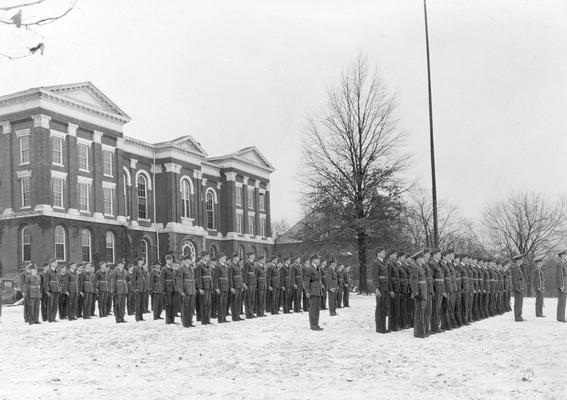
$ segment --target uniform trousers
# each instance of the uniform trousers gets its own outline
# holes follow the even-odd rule
[[[309,304],[310,302],[309,311],[309,315],[310,329],[314,329],[319,327],[319,319],[321,299],[321,296],[311,295],[309,298]]]
[[[320,309],[322,310],[326,310],[327,308],[327,291],[325,287],[325,285],[322,285],[323,294],[321,298],[320,305]]]
[[[175,316],[176,314],[175,309],[174,298],[175,292],[170,291],[166,291],[164,294],[164,300],[166,319],[165,323],[167,324],[171,324],[175,322]]]
[[[329,307],[329,311],[331,316],[337,315],[336,312],[336,293],[330,290],[328,290]]]
[[[246,318],[253,318],[254,316],[254,307],[256,300],[256,287],[254,286],[248,286],[247,290],[245,294],[245,304]]]
[[[274,314],[278,314],[279,312],[279,305],[280,289],[278,288],[273,287],[273,291],[271,293],[271,313]]]
[[[144,293],[142,292],[135,292],[135,320],[140,322],[143,318],[144,304]]]
[[[425,330],[426,334],[430,334],[432,331],[431,320],[433,304],[432,305],[433,299],[433,293],[429,293],[427,294],[427,298],[425,301],[424,308],[425,306],[424,314],[424,318]]]
[[[209,324],[210,322],[211,308],[211,290],[209,289],[204,289],[204,293],[201,297],[201,324]]]
[[[108,291],[100,291],[98,295],[98,307],[99,317],[106,317],[108,314],[107,309]]]
[[[226,291],[221,291],[220,294],[217,294],[217,321],[220,322],[226,322],[226,312],[228,296],[228,292]]]
[[[292,300],[291,293],[291,286],[284,286],[286,287],[282,290],[283,306],[283,312],[285,313],[289,313],[291,308],[291,298]]]
[[[337,308],[342,308],[342,303],[343,293],[342,295],[343,288],[343,284],[339,283],[339,286],[335,295],[336,295],[336,302]]]
[[[419,301],[416,299],[413,300],[415,305],[414,310],[414,319],[413,323],[414,333],[414,337],[423,338],[427,336],[426,332],[425,315],[425,306],[426,300]]]
[[[442,303],[443,297],[441,293],[434,293],[432,299],[431,328],[432,332],[439,333],[441,327]]]
[[[387,292],[380,296],[376,296],[375,322],[376,326],[376,332],[381,333],[387,333],[386,324],[386,319],[388,314],[390,302],[389,295]]]
[[[345,286],[345,287],[343,291],[343,306],[345,307],[349,307],[349,288]]]
[[[153,319],[156,320],[161,318],[162,308],[162,295],[163,294],[155,292],[157,293],[152,293],[151,297],[152,303]]]
[[[49,307],[49,296],[48,298],[47,294],[43,293],[41,299],[41,309],[42,321],[47,321],[48,319],[48,311],[47,311]]]
[[[558,290],[558,294],[557,313],[557,320],[560,321],[564,322],[565,320],[566,301],[567,299],[567,291],[562,291]]]
[[[39,297],[37,298],[28,298],[27,307],[28,305],[28,323],[31,324],[35,323],[39,323],[39,313],[40,303],[40,299]]]
[[[188,327],[192,325],[193,316],[195,309],[195,295],[181,295],[182,300],[181,317],[183,327]]]
[[[69,320],[75,320],[76,318],[78,303],[78,297],[77,293],[70,292],[68,298],[68,316]]]
[[[65,294],[61,293],[59,296],[59,315],[60,319],[65,319],[67,318],[68,298]]]
[[[84,292],[83,299],[83,307],[82,314],[84,319],[86,318],[90,318],[90,314],[91,304],[93,301],[93,293],[88,293]]]
[[[113,296],[114,304],[114,311],[115,319],[117,323],[123,321],[124,321],[125,310],[126,308],[126,303],[128,295],[126,294],[116,294]]]
[[[536,298],[535,309],[536,317],[542,317],[543,315],[543,304],[544,300],[543,291],[541,290],[536,290]]]
[[[266,289],[262,288],[263,289],[257,289],[257,299],[256,303],[257,317],[261,317],[265,316],[266,308]]]
[[[309,299],[307,298],[307,294],[305,290],[303,288],[302,293],[303,311],[308,311],[309,309]]]
[[[231,317],[233,321],[236,321],[241,320],[240,315],[240,311],[242,300],[242,288],[235,288],[236,293],[232,295],[231,302]]]
[[[402,297],[402,293],[395,293],[393,298],[390,296],[390,303],[388,325],[388,331],[398,331],[400,328],[401,307]]]
[[[293,309],[296,313],[301,311],[302,307],[301,308],[302,292],[302,288],[298,286],[297,288],[293,288]]]

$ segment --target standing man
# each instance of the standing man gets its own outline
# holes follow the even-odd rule
[[[78,291],[77,296],[77,303],[76,316],[77,318],[81,318],[83,317],[83,313],[84,299],[82,293],[82,289],[80,285],[79,284],[79,280],[82,275],[84,272],[84,264],[80,262],[77,266],[76,274],[77,278],[77,287]]]
[[[342,303],[344,286],[345,278],[344,270],[344,266],[345,265],[341,264],[337,266],[338,284],[338,289],[336,295],[336,300],[337,308],[342,308]]]
[[[240,316],[240,312],[242,300],[242,269],[239,264],[239,256],[237,252],[234,252],[232,255],[231,260],[228,271],[229,283],[231,294],[231,319],[234,321],[239,321],[243,319]]]
[[[71,262],[69,266],[69,270],[66,275],[65,280],[63,285],[64,291],[68,298],[68,317],[69,321],[76,320],[77,314],[78,301],[79,293],[78,280],[78,276],[76,272],[76,262]]]
[[[218,323],[227,323],[226,316],[227,302],[229,289],[228,274],[228,268],[226,264],[226,255],[220,251],[217,255],[218,262],[216,267],[213,272],[213,288],[217,295],[217,319]]]
[[[319,326],[320,301],[321,302],[323,287],[321,279],[321,274],[319,270],[319,266],[320,258],[318,254],[311,255],[311,265],[304,277],[304,286],[310,303],[309,310],[309,314],[310,330],[320,331],[324,329]]]
[[[376,260],[373,266],[373,281],[375,288],[376,301],[375,316],[376,332],[383,334],[387,333],[386,320],[389,311],[390,301],[390,293],[393,292],[387,266],[385,262],[386,252],[384,248],[379,248],[376,255]]]
[[[536,317],[545,317],[543,314],[544,292],[545,292],[544,277],[543,268],[542,270],[544,256],[541,255],[534,258],[535,267],[534,274],[534,285],[536,292],[536,298],[535,309]]]
[[[79,276],[78,281],[78,285],[80,292],[80,294],[83,299],[83,319],[90,319],[91,313],[91,305],[94,300],[94,295],[95,293],[93,285],[94,278],[92,272],[92,268],[90,263],[86,263],[84,272]]]
[[[336,260],[332,256],[329,261],[329,266],[327,270],[326,280],[326,284],[325,286],[328,292],[330,316],[336,316],[336,293],[338,289],[338,275],[336,269]]]
[[[264,260],[264,256],[260,256],[256,269],[257,291],[257,298],[256,305],[257,317],[265,317],[266,307],[266,295],[267,287],[266,274],[266,270]]]
[[[61,264],[59,269],[59,273],[60,289],[61,287],[59,298],[59,315],[60,319],[67,319],[68,299],[67,295],[65,294],[66,290],[63,290],[63,284],[66,278],[67,270],[65,264]]]
[[[441,333],[442,300],[443,301],[445,295],[445,290],[444,269],[440,263],[441,259],[441,251],[437,249],[432,252],[432,259],[430,266],[432,270],[433,286],[432,311],[431,322],[431,331],[434,333]]]
[[[348,265],[345,268],[345,272],[343,296],[343,306],[346,307],[350,307],[349,304],[349,294],[350,290],[353,286],[353,276],[351,271],[351,267],[352,266]]]
[[[304,255],[301,259],[302,276],[305,277],[306,274],[310,267],[309,262],[310,259],[308,255]],[[302,281],[301,285],[302,291],[302,297],[303,311],[306,311],[305,312],[309,310],[309,299],[308,299],[306,291]],[[269,305],[267,309],[270,309]]]
[[[156,260],[150,273],[149,282],[149,289],[151,293],[151,299],[153,315],[154,320],[162,319],[161,315],[162,311],[162,292],[160,282],[161,266],[158,260]]]
[[[160,285],[165,307],[165,312],[166,316],[165,323],[168,324],[174,324],[175,320],[174,299],[175,288],[173,262],[173,256],[169,253],[165,258],[166,265],[162,268],[160,278]]]
[[[283,305],[283,313],[285,314],[290,313],[291,303],[291,290],[292,286],[291,281],[291,270],[290,263],[292,256],[290,255],[285,258],[282,268],[280,270],[280,281],[282,293],[281,297]]]
[[[23,283],[22,288],[24,299],[27,299],[28,314],[27,322],[31,325],[36,324],[40,324],[39,319],[39,311],[41,295],[41,279],[37,272],[37,268],[35,264],[29,264],[28,267],[29,274],[27,274]]]
[[[49,268],[46,274],[47,290],[46,294],[49,299],[48,310],[47,308],[48,318],[48,322],[56,322],[57,310],[59,302],[60,288],[60,280],[59,275],[57,271],[57,262],[55,258],[49,259]]]
[[[132,287],[135,297],[134,301],[135,307],[135,319],[137,322],[144,321],[143,317],[144,305],[144,293],[146,286],[144,273],[143,268],[144,263],[145,265],[145,257],[141,255],[136,258],[136,266],[134,266],[131,277],[132,283]]]
[[[211,306],[211,298],[212,282],[211,269],[208,263],[211,254],[207,251],[201,251],[201,259],[196,268],[196,287],[199,293],[201,301],[201,310],[200,314],[201,318],[201,324],[204,325],[210,324]]]
[[[125,261],[124,259],[119,259],[118,262],[111,275],[111,283],[110,290],[114,300],[114,311],[116,323],[124,323],[126,322],[124,318],[126,304],[126,300],[128,293],[127,273],[124,269]]]
[[[326,310],[327,308],[327,288],[325,287],[326,283],[327,267],[327,261],[325,258],[321,258],[320,261],[319,270],[321,275],[322,291],[322,295],[321,299],[320,310]]]
[[[267,296],[269,296],[270,300],[270,306],[272,315],[279,314],[280,280],[280,274],[278,268],[277,261],[278,261],[277,257],[273,256],[271,263],[268,267],[266,276],[268,288]]]
[[[414,332],[414,337],[423,338],[427,337],[425,318],[425,306],[427,298],[427,283],[425,273],[423,266],[425,262],[423,255],[423,250],[422,250],[411,256],[415,263],[410,278],[411,297],[415,303],[414,312],[414,320],[413,324]]]
[[[302,311],[301,303],[303,291],[303,269],[300,263],[300,258],[298,255],[293,261],[291,269],[291,278],[293,290],[292,298],[293,302],[293,310],[296,314]]]
[[[254,314],[254,307],[256,299],[256,293],[257,283],[256,270],[254,264],[255,257],[255,253],[252,251],[247,253],[248,259],[244,264],[243,271],[243,276],[245,292],[245,304],[246,318],[248,319],[257,318]]]
[[[48,318],[49,298],[47,294],[48,292],[48,282],[47,280],[49,268],[49,263],[45,263],[42,267],[42,271],[40,274],[42,288],[41,311],[42,321],[47,322]]]
[[[425,301],[425,310],[424,314],[425,318],[424,322],[425,328],[425,332],[428,337],[432,332],[432,327],[431,323],[433,302],[432,302],[434,290],[433,281],[433,273],[431,265],[429,264],[430,254],[430,250],[424,248],[423,253],[423,261],[422,268],[424,269],[427,287],[427,297]]]
[[[29,309],[30,311],[29,302],[29,297],[24,296],[24,286],[26,283],[26,279],[30,272],[30,268],[32,263],[28,261],[24,265],[24,266],[20,268],[21,272],[20,276],[19,285],[23,298],[23,303],[24,307],[23,308],[24,322],[27,323],[29,322]],[[2,301],[0,296],[0,298],[0,304]],[[41,284],[41,278],[40,281]]]
[[[193,321],[193,317],[195,305],[196,286],[195,281],[195,270],[193,261],[191,259],[191,255],[187,253],[181,260],[181,264],[177,274],[177,287],[181,297],[182,302],[181,307],[181,318],[183,327],[194,327]]]
[[[388,324],[388,331],[399,331],[401,324],[401,303],[402,293],[400,276],[400,272],[397,261],[397,252],[393,251],[389,256],[388,263],[387,263],[391,285],[392,291],[390,294],[390,302]]]
[[[98,296],[98,306],[99,318],[107,316],[107,300],[109,296],[109,286],[107,280],[107,267],[105,261],[99,261],[99,269],[96,273],[94,279],[95,285],[95,289]]]
[[[522,255],[518,255],[513,257],[514,265],[512,269],[512,288],[514,292],[514,314],[516,322],[521,322],[525,321],[522,317],[523,300],[525,284],[524,286],[524,276],[521,267],[523,263]]]
[[[567,250],[564,250],[558,254],[560,258],[560,262],[556,266],[556,282],[558,290],[557,317],[558,322],[566,322],[565,311],[566,307],[567,291]]]

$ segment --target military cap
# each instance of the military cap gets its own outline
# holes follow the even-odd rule
[[[231,258],[239,257],[239,254],[237,252],[233,252],[231,256]]]
[[[511,258],[515,261],[516,261],[524,257],[524,254],[519,254],[514,256]]]
[[[192,259],[192,255],[189,253],[181,257],[181,261],[188,259]]]
[[[56,258],[52,258],[48,260],[48,264],[50,264],[56,261]]]
[[[256,254],[255,253],[255,251],[253,250],[250,251],[245,254],[248,256]]]
[[[215,262],[219,260],[215,257],[212,257],[210,261],[213,262]]]
[[[424,253],[424,250],[422,249],[417,252],[413,254],[412,254],[410,258],[414,259],[415,261],[418,257],[419,258],[423,257]]]
[[[309,260],[309,256],[305,255],[304,254],[301,258],[301,262],[304,263],[308,261]]]
[[[219,259],[226,256],[225,253],[221,252],[218,252],[217,255],[217,259]]]
[[[393,255],[396,256],[399,254],[394,250],[390,250],[386,252],[386,256],[388,256],[388,257]]]
[[[385,253],[386,251],[387,250],[383,247],[378,247],[376,250],[376,254],[380,254],[379,253],[384,251]]]
[[[559,253],[558,251],[558,256],[560,257],[565,254],[567,253],[567,249],[560,251]]]
[[[165,257],[166,260],[173,260],[173,255],[171,254],[167,254]]]
[[[119,258],[117,262],[119,264],[126,264],[126,260],[123,258]]]
[[[265,257],[265,256],[262,255],[258,257],[258,261],[260,261],[266,258]]]
[[[543,261],[543,260],[545,256],[543,255],[538,255],[540,256],[536,256],[533,260],[534,262],[538,262]]]
[[[104,264],[106,264],[106,261],[103,260],[99,262],[98,265],[99,267],[103,265]]]
[[[37,269],[37,265],[33,263],[30,263],[29,268],[32,269]]]
[[[310,256],[310,261],[312,261],[316,259],[321,259],[321,256],[317,253],[315,253]]]
[[[145,256],[143,255],[138,255],[136,259],[136,261],[145,261]]]

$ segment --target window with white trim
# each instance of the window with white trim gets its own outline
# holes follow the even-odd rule
[[[105,261],[110,264],[114,264],[115,262],[115,238],[113,233],[109,231],[106,233],[105,242],[105,253],[106,257]]]
[[[260,232],[259,233],[261,237],[266,237],[266,219],[264,216],[260,216],[259,221],[259,228]]]
[[[243,191],[242,187],[237,187],[235,188],[236,198],[236,206],[242,206],[242,203]]]
[[[54,164],[63,165],[63,139],[59,137],[53,136],[52,135],[51,139],[52,163]]]
[[[143,219],[147,219],[147,181],[144,175],[140,174],[137,179],[137,186],[138,208],[138,218]]]
[[[62,208],[64,207],[63,195],[64,191],[64,179],[57,177],[52,177],[51,181],[52,187],[52,203],[53,207],[57,207]]]
[[[21,206],[22,208],[27,207],[31,207],[31,176],[25,176],[21,178],[20,177],[21,199]]]
[[[259,210],[261,211],[265,211],[265,195],[264,193],[260,193],[259,196]]]
[[[243,232],[243,214],[238,213],[237,215],[236,213],[236,232],[240,234],[244,233]]]
[[[85,144],[79,143],[77,148],[78,148],[79,169],[87,171],[89,170],[89,146]]]
[[[123,178],[123,193],[124,199],[123,197],[124,205],[124,213],[127,218],[130,215],[129,212],[130,209],[128,199],[128,192],[127,177],[124,173]]]
[[[254,209],[254,190],[253,188],[249,188],[248,191],[248,208],[250,209]]]
[[[191,241],[188,240],[184,242],[184,244],[182,248],[182,252],[183,256],[191,255],[190,256],[192,261],[195,261],[196,252],[195,247]]]
[[[66,233],[63,227],[59,225],[55,229],[55,257],[57,261],[65,261],[66,257],[65,258],[66,252]]]
[[[104,202],[104,214],[109,215],[114,215],[114,194],[115,190],[113,188],[105,187],[103,188]]]
[[[140,254],[144,256],[146,264],[147,263],[149,262],[149,248],[148,241],[144,239],[143,238],[140,242],[140,246],[139,251],[140,249]]]
[[[30,162],[30,138],[29,134],[24,136],[19,137],[20,157],[20,165],[27,164]]]
[[[109,151],[103,150],[103,174],[106,176],[112,177],[113,175],[113,153]]]
[[[187,218],[191,217],[190,216],[190,195],[191,193],[190,186],[189,182],[185,179],[183,179],[181,184],[182,202],[182,217]]]
[[[21,243],[22,257],[22,261],[31,261],[31,235],[29,225],[28,227],[27,225],[22,228],[21,233]]]
[[[250,235],[254,235],[254,221],[255,217],[253,216],[248,216],[248,232]]]
[[[212,191],[207,191],[206,199],[207,221],[207,228],[210,229],[214,229],[214,221],[215,217],[214,212],[214,196]]]
[[[90,211],[90,199],[91,185],[88,183],[83,182],[79,182],[78,184],[79,200],[79,205],[80,211]]]
[[[82,262],[91,262],[92,260],[92,242],[90,230],[84,229],[81,232],[81,246]]]

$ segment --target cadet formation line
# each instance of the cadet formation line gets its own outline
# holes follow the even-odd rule
[[[254,252],[246,253],[247,261],[240,260],[237,252],[228,258],[221,252],[214,258],[205,250],[196,265],[188,254],[176,264],[172,255],[165,256],[165,265],[155,262],[150,272],[143,256],[137,257],[135,265],[127,266],[123,258],[111,272],[105,262],[100,262],[98,272],[90,263],[61,265],[54,259],[45,264],[39,274],[36,265],[27,262],[20,278],[24,299],[24,321],[30,324],[39,324],[40,309],[43,321],[56,322],[57,312],[60,319],[89,319],[95,315],[95,301],[98,305],[98,317],[106,317],[113,312],[117,323],[125,323],[125,312],[144,322],[143,314],[149,313],[150,297],[154,320],[160,319],[165,309],[165,324],[174,324],[176,316],[180,316],[183,327],[193,327],[193,316],[204,325],[210,324],[210,317],[217,318],[219,323],[227,322],[227,314],[234,321],[262,317],[268,312],[272,314],[308,311],[311,330],[323,330],[319,325],[319,311],[328,307],[331,316],[336,316],[336,308],[349,307],[349,291],[352,287],[352,276],[349,266],[338,265],[335,257],[323,258],[317,254],[310,256],[257,258]],[[500,261],[458,255],[452,250],[422,250],[410,256],[379,248],[373,270],[376,289],[375,324],[378,333],[414,328],[414,336],[422,338],[510,311],[510,301],[513,293],[515,321],[523,321],[522,312],[525,281],[521,268],[523,255]],[[567,287],[567,251],[561,251],[556,269],[558,292],[557,320],[565,323],[565,307]],[[536,257],[536,317],[542,317],[544,285],[542,267],[543,257]]]

